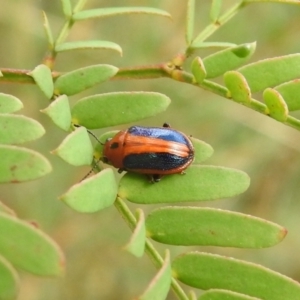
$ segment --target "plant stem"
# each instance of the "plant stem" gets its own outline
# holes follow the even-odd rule
[[[116,201],[115,202],[115,206],[120,213],[123,218],[132,231],[133,231],[135,227],[137,222],[135,217],[131,211],[125,203],[120,197],[117,197]],[[150,258],[151,260],[157,268],[160,268],[163,264],[163,259],[161,256],[152,244],[148,239],[146,239],[145,250],[145,251]],[[179,300],[188,300],[188,297],[182,289],[176,280],[172,277],[171,282],[172,289],[177,296]]]
[[[196,86],[211,92],[227,99],[243,105],[245,104],[232,99],[227,88],[210,80],[205,80],[200,83],[195,83],[194,78],[192,74],[179,69],[173,68],[166,63],[159,63],[161,64],[130,68],[121,68],[112,80],[145,79],[153,79],[166,77],[178,81]],[[32,77],[27,74],[31,71],[29,70],[5,69],[0,69],[3,77],[0,77],[0,82],[8,82],[29,83],[34,84],[34,81]],[[266,105],[257,100],[252,98],[250,103],[245,106],[264,115],[269,116]],[[288,115],[287,120],[283,123],[300,131],[300,120]],[[51,72],[54,80],[62,74],[58,72]]]
[[[69,33],[70,30],[73,24],[73,23],[72,19],[70,19],[66,21],[61,30],[56,40],[55,41],[55,45],[57,45],[63,42],[66,38]]]
[[[204,41],[205,40],[215,32],[219,27],[223,25],[227,22],[238,13],[238,12],[244,4],[243,2],[239,2],[233,6],[228,10],[220,17],[216,23],[212,23],[207,26],[193,41],[191,47],[193,44],[197,44]]]

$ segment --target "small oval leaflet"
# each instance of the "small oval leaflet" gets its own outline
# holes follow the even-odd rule
[[[36,179],[45,175],[50,172],[52,168],[48,160],[39,153],[35,151],[20,147],[13,146],[9,145],[0,145],[0,157],[5,157],[5,158],[0,165],[0,183],[16,183]]]
[[[10,300],[17,299],[17,297],[20,287],[20,281],[18,273],[16,271],[10,263],[5,258],[0,255],[0,268],[1,282],[0,295],[0,299],[6,300]]]
[[[206,290],[214,288],[229,290],[266,300],[300,299],[300,284],[288,277],[257,264],[252,263],[228,257],[212,254],[200,252],[190,252],[179,256],[174,259],[172,265],[173,275],[180,281],[190,286]]]
[[[70,164],[75,166],[90,165],[93,159],[93,147],[87,131],[85,127],[78,128],[67,136],[58,147],[58,148],[52,151],[52,153],[57,155],[65,161]]]
[[[139,298],[138,296],[138,300],[154,300],[152,299],[162,300],[166,299],[166,297],[169,291],[171,283],[171,273],[170,254],[168,250],[166,250],[165,258],[162,266],[156,275],[152,280],[145,291],[144,292]]]
[[[60,94],[73,95],[81,92],[97,84],[104,82],[108,80],[116,74],[119,69],[115,67],[110,65],[100,64],[102,65],[95,65],[83,68],[78,69],[64,74],[57,78],[54,85],[55,91],[54,89],[55,94]]]
[[[86,213],[92,213],[113,205],[117,195],[117,187],[116,182],[113,171],[110,169],[106,169],[91,177],[86,179],[79,183],[71,187],[65,194],[60,197],[60,199],[73,209],[79,212]]]
[[[143,175],[138,174],[128,173],[120,179],[119,193],[120,197],[124,198],[131,202],[144,204],[165,203],[200,201],[204,201],[230,197],[234,196],[243,192],[247,189],[250,183],[249,176],[243,172],[238,170],[228,168],[212,166],[203,166],[191,165],[186,171],[185,175],[174,174],[163,177],[159,183],[154,185],[148,182]]]
[[[230,291],[226,290],[218,289],[210,289],[209,291],[205,292],[200,296],[199,300],[261,300],[261,299],[254,297],[248,296],[243,294]]]
[[[69,131],[71,126],[71,113],[68,98],[66,95],[62,95],[58,97],[49,105],[49,106],[42,110],[40,111],[42,112],[49,116],[53,123],[63,130],[65,131]]]
[[[88,49],[108,50],[112,50],[118,52],[121,56],[122,54],[122,49],[118,44],[111,42],[107,41],[95,40],[90,40],[88,41],[83,41],[67,42],[60,44],[58,44],[55,48],[56,51],[59,52]]]
[[[27,74],[30,76],[34,78],[34,80],[40,89],[45,95],[49,100],[52,97],[54,88],[53,85],[52,73],[48,66],[47,66],[43,64],[37,66],[34,70]]]
[[[254,52],[256,47],[256,43],[248,43],[225,49],[208,56],[203,59],[203,63],[205,67],[207,74],[207,78],[214,78],[219,76],[223,74],[227,71],[230,71],[242,65],[251,58]]]
[[[19,99],[14,96],[8,94],[0,93],[0,113],[12,113],[17,111],[23,108],[23,104]]]
[[[170,98],[160,93],[148,92],[118,92],[114,93],[101,94],[87,97],[81,99],[73,106],[72,111],[73,122],[89,129],[95,129],[133,122],[155,115],[165,110],[171,102]]]
[[[260,248],[273,246],[281,241],[287,233],[286,229],[274,223],[251,216],[239,213],[217,209],[209,208],[187,207],[174,207],[170,206],[157,209],[151,212],[146,219],[146,225],[148,236],[156,241],[167,244],[176,245],[210,245],[226,247],[251,248]]]
[[[4,114],[0,114],[0,143],[5,144],[19,144],[34,140],[39,138],[45,134],[45,130],[41,124],[35,120],[22,115]]]
[[[143,210],[139,209],[137,209],[136,214],[137,223],[133,233],[132,234],[130,240],[126,246],[124,247],[127,251],[131,253],[137,257],[141,257],[144,253],[146,239],[145,218]]]
[[[62,252],[56,243],[40,230],[26,222],[22,221],[15,217],[0,212],[0,253],[14,265],[34,274],[46,276],[54,276],[61,275],[64,270],[64,258]]]

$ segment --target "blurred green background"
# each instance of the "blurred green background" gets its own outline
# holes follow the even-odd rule
[[[166,94],[173,100],[170,108],[165,113],[138,123],[151,126],[159,126],[166,121],[175,128],[209,143],[215,150],[213,157],[206,163],[241,169],[251,176],[251,185],[247,192],[235,198],[203,203],[197,205],[223,208],[261,217],[285,226],[288,230],[288,235],[282,243],[270,249],[252,250],[209,247],[170,247],[172,257],[185,251],[196,250],[222,254],[258,263],[300,281],[300,217],[300,132],[237,104],[197,88],[167,79],[115,81],[105,83],[71,98],[75,101],[83,96],[106,92],[121,91],[154,91]],[[62,278],[41,278],[21,272],[22,281],[19,300],[67,300],[72,299],[91,300],[95,299],[120,300],[131,299],[142,292],[157,271],[146,256],[139,260],[121,249],[130,237],[130,231],[113,206],[95,214],[78,214],[56,199],[86,174],[90,168],[77,168],[70,166],[49,152],[57,147],[66,134],[54,126],[48,118],[39,111],[48,105],[48,101],[35,85],[1,84],[1,92],[11,94],[21,99],[25,107],[20,113],[37,119],[46,128],[47,134],[39,140],[25,145],[41,152],[51,161],[54,170],[51,174],[37,181],[12,185],[0,185],[0,200],[15,210],[19,217],[26,220],[33,220],[61,246],[66,256],[66,275]],[[54,69],[58,71],[67,71],[93,64],[106,63],[121,67],[141,66],[167,61],[184,48],[185,12],[186,1],[172,0],[107,1],[89,0],[85,8],[116,6],[151,6],[164,9],[171,13],[173,21],[164,18],[142,15],[131,15],[80,22],[75,25],[68,40],[104,39],[118,43],[123,49],[123,58],[116,53],[107,51],[78,51],[59,54]],[[0,68],[32,69],[42,61],[47,49],[43,28],[42,9],[46,12],[55,35],[59,30],[64,21],[59,0],[0,0]],[[252,59],[254,61],[265,58],[299,52],[299,35],[300,6],[264,3],[246,7],[232,20],[211,37],[210,41],[241,43],[257,41],[257,50]],[[208,17],[210,1],[197,1],[196,32],[200,31],[209,21]],[[236,1],[224,1],[224,9]],[[141,207],[147,212],[156,206]],[[164,246],[154,243],[163,253]],[[207,55],[208,51],[199,52],[200,56]],[[171,292],[168,299],[176,299]],[[134,210],[139,206],[128,204]]]

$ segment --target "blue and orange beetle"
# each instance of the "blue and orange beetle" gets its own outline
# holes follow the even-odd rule
[[[110,164],[119,169],[118,172],[127,171],[144,174],[146,174],[150,177],[152,182],[158,182],[162,176],[177,173],[183,174],[185,169],[194,161],[194,148],[189,138],[184,134],[171,128],[166,122],[162,127],[151,127],[133,126],[126,130],[118,133],[112,138],[107,140],[104,145],[103,156],[102,160]]]

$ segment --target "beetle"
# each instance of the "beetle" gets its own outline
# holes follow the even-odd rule
[[[184,133],[174,130],[166,123],[161,127],[153,127],[133,126],[116,134],[113,138],[107,140],[104,145],[102,161],[110,164],[119,169],[118,172],[127,171],[143,174],[147,174],[150,178],[152,182],[159,182],[162,176],[172,174],[184,174],[184,170],[194,161],[194,148],[190,139]]]

